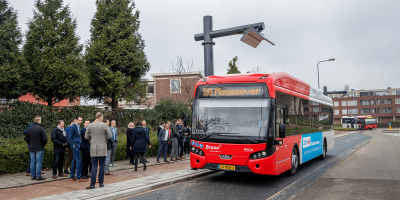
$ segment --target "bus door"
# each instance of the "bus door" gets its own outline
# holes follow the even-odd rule
[[[277,173],[281,173],[282,170],[286,170],[285,167],[291,164],[291,150],[287,150],[289,149],[285,143],[284,138],[282,144],[276,144],[276,167]],[[281,105],[277,105],[276,108],[276,135],[277,141],[281,140],[283,138],[279,138],[279,124],[286,124],[287,120],[286,115],[286,107]]]

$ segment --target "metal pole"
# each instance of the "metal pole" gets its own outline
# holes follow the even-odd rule
[[[318,79],[318,89],[320,89],[319,76],[319,66],[318,66],[320,62],[324,62],[322,61],[321,61],[317,63],[317,67]]]
[[[201,44],[204,46],[204,62],[205,76],[206,76],[214,75],[214,71],[213,52],[213,46],[215,43],[214,44],[212,37],[211,39],[210,33],[212,30],[212,16],[204,16],[203,19],[204,40],[205,41]]]

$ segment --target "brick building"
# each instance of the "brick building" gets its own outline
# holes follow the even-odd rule
[[[342,124],[341,120],[342,116],[354,116],[356,113],[358,116],[365,115],[369,115],[376,118],[378,123],[387,123],[393,121],[400,121],[400,88],[393,88],[395,89],[390,88],[384,89],[362,90],[355,90],[347,91],[347,94],[329,94],[333,101],[334,107],[334,116],[335,124]]]
[[[182,102],[189,106],[191,103],[193,98],[194,90],[196,83],[203,77],[200,71],[194,71],[196,72],[174,73],[155,73],[150,75],[153,77],[153,88],[148,88],[149,91],[153,90],[154,94],[153,99],[154,104],[159,103],[162,98],[169,98],[178,101]]]
[[[168,98],[185,103],[186,105],[190,106],[192,101],[195,86],[198,81],[203,77],[200,71],[193,71],[195,72],[173,73],[155,73],[150,75],[154,78],[148,80],[147,92],[147,96],[142,99],[142,104],[138,105],[134,103],[127,102],[123,100],[119,102],[119,108],[128,109],[140,109],[153,108],[163,98]],[[104,100],[99,101],[96,99],[90,99],[83,97],[81,97],[74,101],[64,100],[57,102],[52,106],[63,106],[61,107],[78,105],[87,106],[94,106],[105,109],[109,109],[109,106],[104,103]],[[40,100],[34,96],[30,94],[11,100],[7,99],[0,99],[0,103],[6,103],[16,101],[27,101],[32,103],[36,103],[47,105],[47,103]]]
[[[18,98],[14,99],[10,99],[0,98],[0,103],[5,104],[5,103],[9,103],[17,101],[23,101],[32,103],[37,104],[47,105],[47,102],[45,102],[38,98],[37,95],[30,94],[26,94],[26,95],[21,96]],[[76,100],[72,101],[70,101],[67,99],[59,101],[56,101],[53,105],[53,106],[60,107],[65,107],[77,105],[80,105],[80,100],[79,96]]]

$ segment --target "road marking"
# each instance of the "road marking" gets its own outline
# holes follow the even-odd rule
[[[342,155],[347,154],[348,151],[355,151],[354,149],[350,149],[346,151],[345,151],[338,155],[328,162],[317,168],[300,178],[296,181],[289,185],[272,196],[267,199],[267,200],[271,200],[272,199],[276,196],[280,194],[285,190],[289,188],[298,182],[302,180],[306,177],[318,170],[329,163],[336,160],[337,159],[339,158],[337,157],[344,156]],[[319,179],[318,177],[317,181]],[[314,180],[313,184],[315,182]],[[312,184],[311,182],[310,186]],[[356,143],[355,146],[357,145]]]
[[[392,136],[400,137],[400,134],[396,134],[386,133],[382,133],[384,134]]]

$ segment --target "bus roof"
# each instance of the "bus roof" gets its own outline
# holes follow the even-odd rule
[[[197,85],[215,84],[236,83],[266,83],[270,91],[270,96],[275,98],[275,91],[281,92],[302,98],[307,100],[311,100],[329,106],[333,106],[332,99],[325,95],[320,91],[312,87],[307,83],[295,77],[284,72],[278,72],[274,73],[249,73],[237,74],[215,75],[205,77],[205,81],[200,80],[196,86],[197,89]]]

